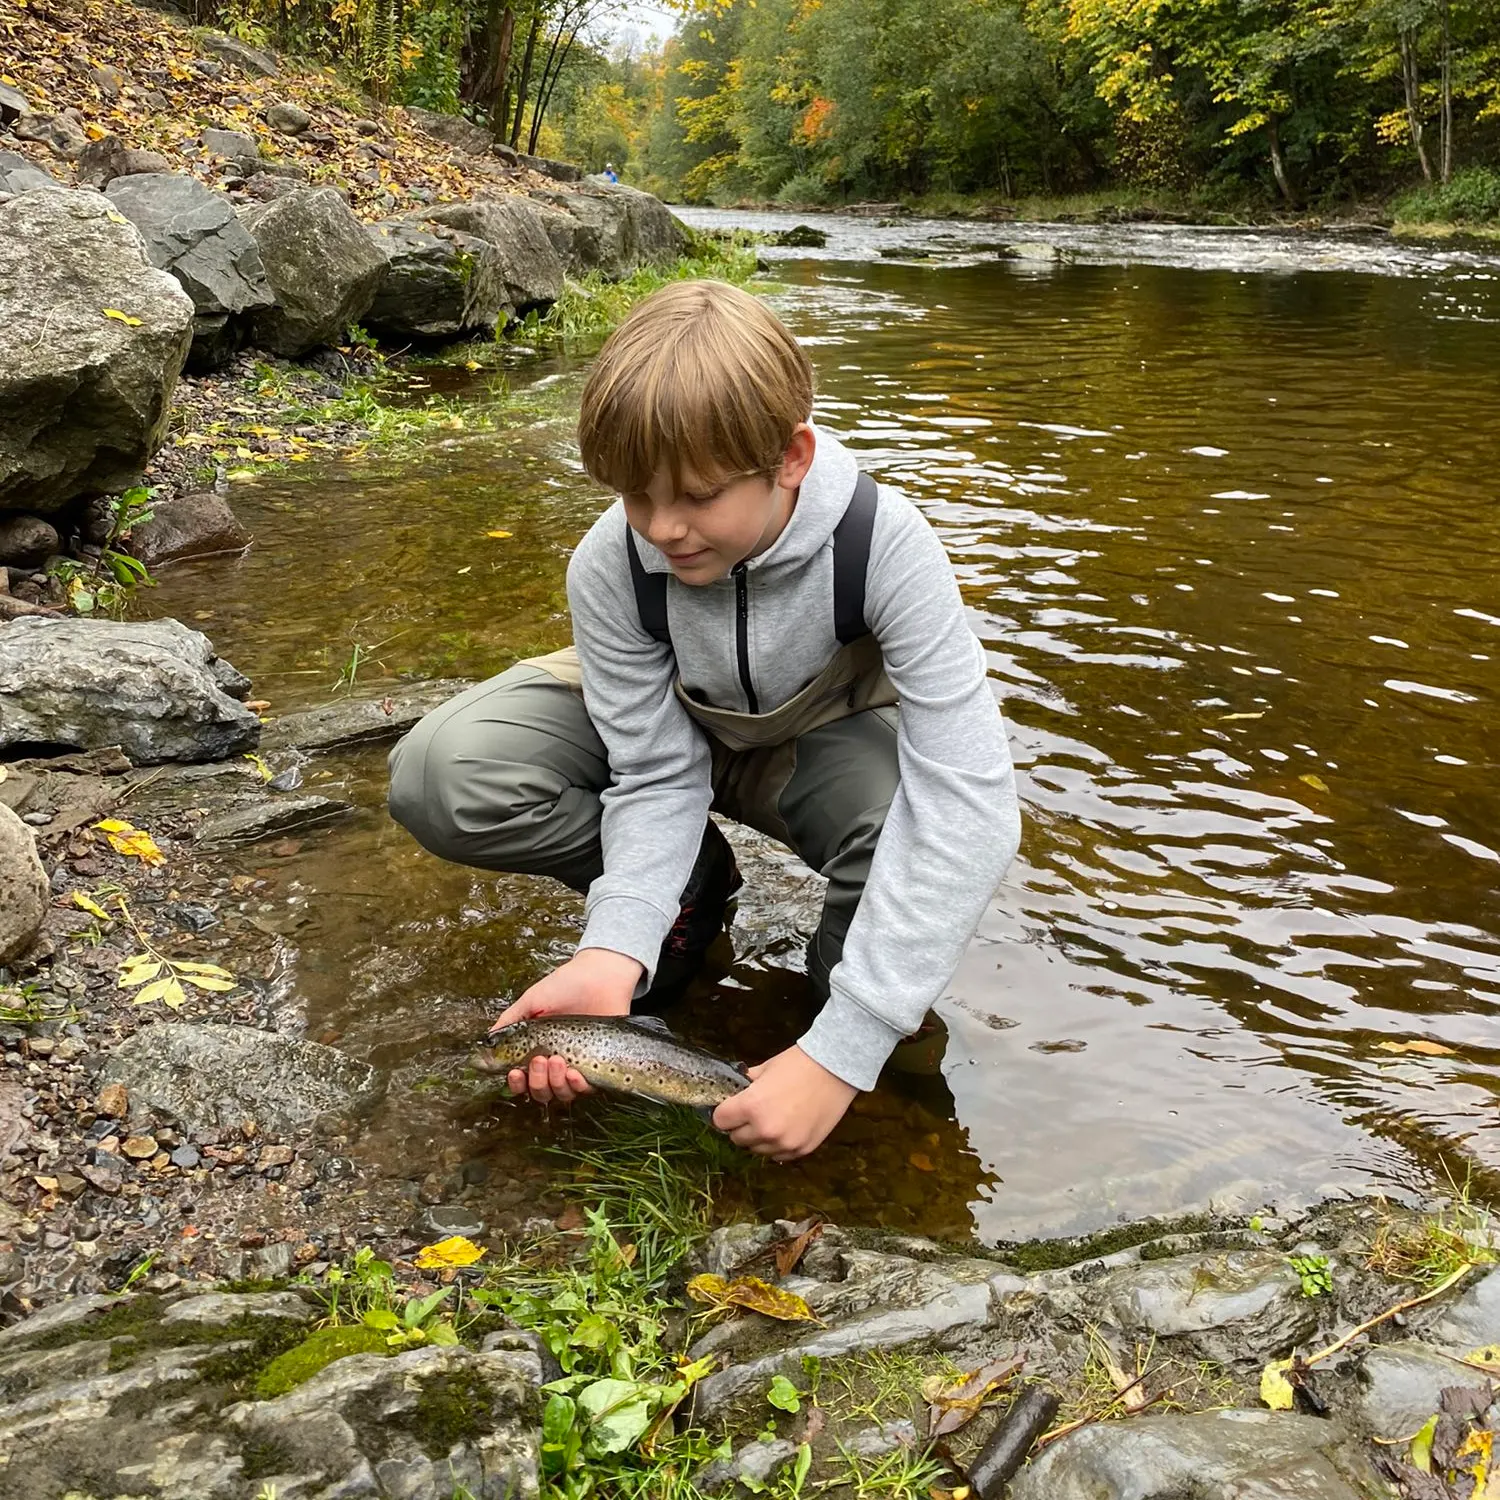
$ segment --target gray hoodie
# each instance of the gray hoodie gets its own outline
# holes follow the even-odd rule
[[[967,625],[951,563],[930,524],[907,499],[881,488],[867,573],[866,616],[899,699],[898,783],[841,960],[832,970],[830,1000],[798,1044],[809,1056],[856,1088],[870,1089],[895,1044],[915,1029],[944,989],[1019,843],[1020,819],[1005,728],[986,675],[983,651]],[[709,742],[672,691],[677,674],[694,697],[723,708],[749,712],[737,661],[734,583],[727,578],[702,586],[667,583],[671,648],[655,641],[641,628],[627,563],[624,505],[617,501],[595,523],[570,560],[567,584],[587,708],[608,750],[614,784],[603,793],[603,873],[589,889],[581,946],[624,952],[645,965],[647,985],[697,852],[711,799]],[[772,547],[748,563],[750,676],[761,714],[795,695],[837,651],[832,602],[832,533],[855,488],[855,456],[827,431],[816,429],[816,451],[789,522]],[[671,572],[663,555],[637,535],[641,560],[649,572]]]

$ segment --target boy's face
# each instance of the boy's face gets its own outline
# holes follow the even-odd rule
[[[702,477],[684,469],[675,488],[669,468],[660,468],[645,491],[623,495],[628,520],[633,529],[665,555],[675,576],[685,584],[701,586],[723,578],[739,563],[770,548],[791,516],[799,486],[811,463],[814,441],[812,429],[804,423],[795,431],[779,470],[772,476],[753,475],[725,481]]]

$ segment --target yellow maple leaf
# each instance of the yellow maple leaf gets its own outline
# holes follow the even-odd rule
[[[423,1269],[458,1267],[470,1265],[481,1259],[486,1252],[464,1236],[453,1236],[420,1249],[414,1262],[417,1267]]]
[[[120,854],[140,859],[150,867],[165,863],[165,857],[149,834],[122,820],[116,819],[107,819],[93,825],[97,829],[106,833],[110,845]]]

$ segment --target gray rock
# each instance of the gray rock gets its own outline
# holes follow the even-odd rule
[[[1440,1304],[1436,1316],[1422,1326],[1420,1333],[1423,1342],[1440,1350],[1461,1357],[1483,1346],[1500,1342],[1500,1276],[1492,1270],[1485,1273],[1460,1296],[1446,1305]]]
[[[308,130],[312,122],[311,115],[300,106],[290,102],[279,102],[269,107],[265,113],[265,121],[271,128],[284,135],[297,136]]]
[[[695,1262],[696,1268],[711,1274],[727,1277],[752,1256],[769,1246],[777,1236],[773,1225],[756,1223],[734,1223],[714,1230],[704,1243]]]
[[[254,137],[246,132],[229,129],[210,127],[202,131],[199,138],[204,147],[213,154],[222,157],[247,174],[251,173],[261,164],[258,145]]]
[[[0,747],[18,743],[54,744],[87,749],[118,745],[136,765],[231,758],[254,748],[259,741],[259,719],[230,693],[242,695],[249,683],[228,664],[219,661],[206,637],[171,619],[143,622],[72,619],[21,618],[0,632]]]
[[[0,964],[17,957],[28,949],[41,927],[51,896],[47,875],[38,857],[33,832],[9,807],[0,802]]]
[[[462,1204],[433,1205],[426,1213],[427,1229],[438,1239],[459,1236],[474,1239],[483,1234],[486,1227],[484,1219],[470,1208]]]
[[[24,569],[38,567],[60,550],[60,539],[56,529],[40,517],[23,514],[0,514],[0,564]]]
[[[28,114],[20,116],[11,126],[12,133],[19,139],[32,141],[45,145],[54,156],[64,160],[75,160],[88,142],[88,137],[82,126],[69,115],[60,113],[55,115]]]
[[[623,277],[643,264],[663,263],[678,258],[688,245],[687,233],[659,199],[624,185],[580,186],[575,188],[533,191],[530,198],[569,216],[575,225],[564,253],[570,274],[598,271],[609,277]],[[556,239],[568,233],[565,225],[549,219],[546,226]]]
[[[77,160],[77,180],[82,185],[100,190],[115,179],[140,174],[169,172],[169,164],[164,156],[154,151],[128,147],[113,134],[89,142],[82,150]]]
[[[1337,1424],[1295,1414],[1236,1410],[1189,1415],[1143,1416],[1086,1427],[1056,1442],[1019,1472],[1009,1488],[1010,1500],[1214,1500],[1357,1500],[1376,1491],[1374,1477],[1364,1457]]]
[[[224,498],[209,490],[153,501],[151,519],[132,527],[128,543],[128,551],[153,570],[175,561],[242,551],[251,543],[250,533],[240,524]]]
[[[1106,1319],[1127,1332],[1191,1336],[1194,1346],[1206,1357],[1226,1364],[1283,1357],[1317,1330],[1318,1304],[1302,1295],[1300,1279],[1280,1253],[1252,1250],[1178,1257],[1124,1266],[1107,1274],[1091,1287],[1091,1297]]]
[[[164,171],[117,178],[108,185],[107,197],[141,232],[151,264],[173,276],[193,300],[195,317],[191,364],[200,369],[217,367],[233,352],[246,315],[274,306],[274,298],[262,264],[259,249],[226,197],[191,177]]]
[[[425,714],[475,684],[462,679],[438,679],[377,699],[348,699],[273,720],[263,728],[261,747],[267,754],[297,750],[329,750],[397,738],[411,729]]]
[[[140,235],[100,193],[53,187],[28,191],[0,207],[0,508],[15,507],[50,514],[76,496],[120,491],[136,481],[163,436],[169,398],[192,339],[193,304],[172,277],[150,266]],[[120,311],[129,321],[103,315],[106,308]]]
[[[62,186],[52,176],[30,159],[13,151],[0,151],[0,192],[12,195],[18,195],[33,188]]]
[[[849,1452],[866,1459],[878,1459],[900,1448],[916,1448],[918,1439],[914,1423],[907,1418],[894,1421],[881,1423],[861,1430],[843,1444]]]
[[[1415,1343],[1373,1346],[1365,1352],[1359,1370],[1359,1411],[1364,1424],[1378,1437],[1409,1437],[1439,1410],[1439,1396],[1446,1387],[1481,1385],[1484,1376],[1472,1367]]]
[[[295,1493],[333,1497],[400,1497],[404,1500],[447,1500],[461,1484],[473,1494],[534,1500],[538,1492],[537,1388],[542,1370],[534,1355],[518,1351],[475,1352],[461,1347],[413,1349],[392,1357],[358,1355],[336,1361],[311,1380],[277,1400],[232,1405],[221,1413],[220,1428],[238,1444],[275,1443],[282,1473],[302,1480]],[[480,1436],[457,1440],[445,1451],[420,1431],[424,1399],[457,1381],[486,1393],[489,1410],[474,1413]]]
[[[377,1098],[381,1084],[373,1068],[328,1047],[250,1028],[229,1025],[166,1022],[144,1027],[117,1048],[104,1069],[104,1080],[125,1084],[133,1102],[173,1114],[191,1133],[234,1128],[250,1117],[268,1134],[286,1135],[326,1113],[344,1114],[361,1108]]]
[[[168,1307],[161,1317],[162,1326],[207,1327],[223,1327],[239,1319],[262,1319],[306,1323],[316,1316],[315,1310],[294,1292],[246,1293],[211,1292],[187,1298]]]
[[[492,138],[489,132],[462,116],[437,112],[415,106],[407,105],[406,113],[418,127],[428,134],[471,155],[483,156],[491,150]]]
[[[557,181],[568,182],[580,182],[585,175],[583,168],[575,164],[553,159],[521,153],[517,157],[517,162],[521,166]]]
[[[7,1354],[15,1350],[30,1348],[43,1339],[50,1341],[63,1331],[80,1331],[78,1336],[83,1337],[82,1330],[112,1310],[134,1299],[130,1296],[91,1294],[57,1302],[0,1331],[0,1350]]]
[[[24,115],[31,113],[29,102],[19,90],[9,85],[0,84],[0,124],[8,124]]]
[[[508,305],[498,254],[486,240],[442,225],[426,229],[402,220],[368,226],[369,238],[386,260],[385,271],[363,322],[373,330],[393,338],[451,338],[475,329],[492,329]]]
[[[108,1341],[85,1341],[51,1349],[22,1349],[0,1355],[0,1404],[52,1383],[85,1380],[107,1373],[110,1360],[110,1345]]]
[[[301,190],[245,211],[242,219],[258,246],[277,305],[251,314],[253,341],[288,358],[343,338],[350,324],[364,316],[387,265],[384,256],[373,246],[356,216],[333,188]]]
[[[310,794],[296,797],[280,797],[211,816],[194,827],[194,839],[200,842],[225,842],[245,844],[323,822],[351,810],[352,804],[340,800]]]
[[[531,308],[549,306],[561,293],[565,270],[542,221],[529,199],[514,196],[427,207],[413,212],[407,219],[429,225],[442,224],[486,240],[498,254],[500,287],[504,304],[521,315]]]
[[[200,1153],[196,1147],[189,1144],[175,1148],[170,1154],[171,1164],[181,1169],[193,1169],[199,1167],[202,1159]]]
[[[767,1441],[756,1439],[742,1445],[727,1459],[717,1460],[707,1465],[694,1476],[696,1487],[709,1492],[720,1490],[741,1480],[747,1481],[749,1486],[764,1486],[797,1453],[797,1445],[784,1437]]]
[[[273,77],[279,72],[276,62],[270,53],[222,33],[210,32],[199,35],[197,42],[200,49],[232,64],[250,76]]]

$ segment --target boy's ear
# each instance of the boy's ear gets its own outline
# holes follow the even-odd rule
[[[815,454],[816,442],[815,432],[809,423],[801,423],[795,428],[786,448],[776,482],[784,489],[793,489],[799,486],[811,466]]]

